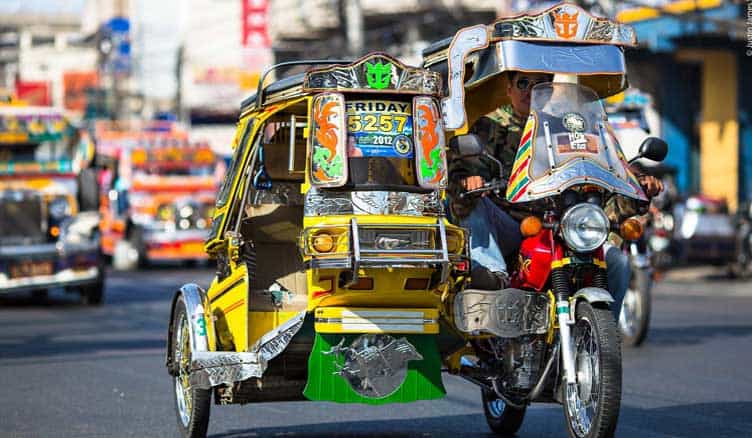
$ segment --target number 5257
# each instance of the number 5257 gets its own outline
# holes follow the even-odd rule
[[[358,132],[392,132],[396,126],[398,133],[403,131],[404,127],[408,120],[408,116],[404,115],[378,114],[368,114],[364,115],[352,115],[348,116],[348,130]]]

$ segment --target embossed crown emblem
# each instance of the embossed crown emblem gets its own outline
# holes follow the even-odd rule
[[[573,38],[577,34],[578,24],[577,20],[578,18],[579,12],[568,14],[562,9],[560,9],[561,13],[553,12],[555,30],[558,36],[565,39]]]

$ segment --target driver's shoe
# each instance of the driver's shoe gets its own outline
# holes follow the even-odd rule
[[[509,277],[507,273],[502,271],[491,271],[484,267],[480,266],[473,269],[471,273],[471,282],[470,287],[472,288],[486,290],[499,290],[507,288],[509,284]]]

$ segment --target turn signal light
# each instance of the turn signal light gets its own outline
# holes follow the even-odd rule
[[[324,253],[333,251],[335,246],[335,242],[333,237],[328,234],[323,233],[313,236],[312,245],[315,250],[320,253]]]
[[[540,233],[543,226],[542,221],[538,217],[534,216],[528,216],[521,222],[520,227],[521,232],[524,237],[531,237],[536,235]]]
[[[51,236],[56,238],[57,237],[60,235],[60,228],[56,226],[52,226],[50,229],[50,234]]]
[[[620,227],[620,235],[626,240],[632,241],[637,240],[642,236],[644,229],[642,223],[638,219],[634,218],[629,218],[622,223]]]

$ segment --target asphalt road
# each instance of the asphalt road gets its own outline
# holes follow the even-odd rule
[[[75,296],[54,291],[44,303],[33,303],[26,295],[0,297],[0,437],[176,436],[172,383],[164,368],[164,349],[170,296],[180,284],[191,281],[207,286],[212,274],[209,269],[182,270],[166,267],[143,272],[110,274],[104,306],[93,308],[78,305]],[[749,369],[752,358],[752,284],[710,278],[699,280],[688,274],[659,284],[655,294],[652,330],[643,348],[624,351],[624,392],[617,436],[636,437],[700,436],[727,437],[752,436],[752,378]],[[242,406],[213,406],[209,434],[214,437],[275,436],[490,436],[484,420],[477,387],[449,375],[445,379],[448,395],[440,401],[376,407],[305,402],[253,404]],[[562,407],[555,405],[535,405],[529,410],[519,437],[565,437]]]

